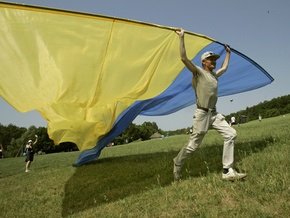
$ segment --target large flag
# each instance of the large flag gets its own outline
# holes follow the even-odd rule
[[[6,3],[0,3],[0,95],[18,111],[25,112],[36,109],[47,121],[49,137],[57,144],[68,141],[76,143],[81,153],[75,165],[79,165],[94,160],[99,156],[102,149],[125,129],[134,119],[139,114],[151,116],[169,114],[195,103],[195,95],[191,86],[192,75],[180,60],[179,51],[179,38],[174,28],[111,17]],[[268,73],[252,60],[232,48],[231,61],[227,73],[220,78],[219,85],[219,96],[224,96],[256,89],[271,83],[273,79]],[[200,63],[200,55],[208,49],[221,55],[220,61],[224,59],[225,53],[224,46],[215,40],[203,35],[187,32],[186,39],[187,55],[195,63]]]

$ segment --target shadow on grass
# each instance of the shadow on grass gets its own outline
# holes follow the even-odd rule
[[[68,181],[65,186],[65,195],[63,200],[62,213],[63,216],[68,216],[88,209],[94,207],[128,197],[159,186],[166,186],[172,183],[173,179],[172,175],[173,159],[179,151],[172,151],[159,153],[145,154],[99,159],[88,164],[76,168],[76,172]],[[222,150],[222,146],[213,145],[202,147],[191,155],[187,160],[183,170],[184,178],[204,176],[209,172],[221,172],[222,168],[221,162]],[[255,152],[259,152],[275,141],[270,137],[263,140],[241,143],[236,143],[235,150],[235,157],[237,163],[239,161]]]

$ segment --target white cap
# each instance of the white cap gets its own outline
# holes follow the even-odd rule
[[[28,143],[32,143],[32,140],[29,140]]]
[[[208,51],[204,53],[201,55],[201,62],[205,59],[209,57],[213,57],[212,56],[216,58],[216,59],[220,58],[220,55],[216,54],[215,53],[211,51]]]

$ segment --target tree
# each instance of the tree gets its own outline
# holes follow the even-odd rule
[[[38,127],[35,132],[36,132],[36,135],[38,135],[38,141],[36,145],[35,146],[35,151],[41,151],[47,153],[53,153],[55,151],[55,147],[54,143],[49,137],[47,133],[47,128],[43,127]]]
[[[140,126],[139,131],[140,129],[140,137],[142,140],[146,140],[150,139],[150,136],[156,132],[158,131],[158,127],[156,123],[154,121],[153,123],[149,122],[145,122]]]
[[[67,152],[74,151],[78,150],[77,145],[71,142],[64,142],[60,143],[61,144],[55,146],[54,148],[54,152]]]
[[[3,146],[4,150],[8,150],[7,146],[8,146],[13,138],[15,139],[20,138],[23,133],[26,132],[27,129],[23,127],[18,127],[12,124],[7,125],[9,126],[3,126],[1,123],[0,125],[0,142]]]
[[[270,109],[266,111],[266,117],[273,117],[281,115],[280,114],[279,110],[275,108],[271,109]]]
[[[265,101],[256,105],[252,107],[248,107],[244,110],[228,115],[226,117],[227,121],[233,115],[237,117],[242,116],[246,117],[248,121],[257,120],[260,114],[263,118],[267,118],[281,115],[285,114],[290,113],[290,95],[286,95],[281,97],[275,98],[270,101]]]
[[[124,140],[123,144],[127,139],[127,142],[131,142],[139,139],[140,137],[140,130],[136,124],[131,123],[128,128],[124,131]]]
[[[13,138],[9,144],[7,145],[7,149],[5,153],[6,157],[14,157],[22,155],[23,151],[22,146],[18,146],[21,145],[20,138],[16,139]]]

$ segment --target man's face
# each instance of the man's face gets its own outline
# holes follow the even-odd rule
[[[211,71],[216,68],[216,60],[218,60],[214,57],[209,57],[203,60],[203,64],[205,69],[209,69]]]

